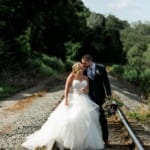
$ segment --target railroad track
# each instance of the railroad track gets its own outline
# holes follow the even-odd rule
[[[150,150],[150,132],[146,131],[145,130],[142,126],[143,125],[139,124],[136,120],[129,119],[124,113],[121,109],[122,109],[122,107],[117,105],[116,101],[113,101],[113,103],[111,103],[111,107],[110,111],[112,115],[109,115],[107,118],[108,122],[109,134],[109,149],[120,150],[124,149],[125,150]]]
[[[117,108],[115,113],[114,114],[107,117],[108,122],[109,136],[109,146],[106,147],[105,150],[150,150],[150,132],[145,131],[145,130],[137,121],[129,119],[127,119],[122,111],[118,108]],[[55,141],[54,140],[51,144],[51,150],[59,150]],[[38,150],[42,150],[42,149],[38,149]],[[70,149],[66,149],[64,150],[68,150]],[[45,149],[43,149],[43,150],[47,150]]]
[[[108,122],[109,132],[110,133],[109,138],[109,144],[110,142],[109,148],[105,148],[107,149],[122,150],[150,150],[150,132],[145,131],[145,130],[137,121],[129,119],[126,118],[122,111],[118,108],[115,115],[111,115],[113,116],[107,118]]]

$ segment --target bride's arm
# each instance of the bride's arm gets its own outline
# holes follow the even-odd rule
[[[65,106],[66,105],[68,105],[68,95],[70,88],[73,78],[73,74],[71,73],[67,78],[65,86],[64,97]]]

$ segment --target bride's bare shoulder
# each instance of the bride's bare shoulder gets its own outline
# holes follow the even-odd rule
[[[67,80],[71,81],[72,79],[73,81],[74,75],[73,73],[72,73],[70,73],[67,78]]]

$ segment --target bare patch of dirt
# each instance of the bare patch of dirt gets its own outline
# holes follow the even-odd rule
[[[26,108],[27,107],[35,100],[36,100],[37,97],[40,97],[45,95],[46,93],[46,91],[41,91],[43,92],[39,92],[34,94],[33,95],[18,101],[18,102],[12,105],[7,107],[7,108],[4,109],[4,111],[9,111],[14,112],[19,111]]]
[[[0,131],[1,136],[2,135],[7,134],[11,132],[13,128],[13,125],[6,125],[8,126],[4,126],[2,131],[1,129]]]

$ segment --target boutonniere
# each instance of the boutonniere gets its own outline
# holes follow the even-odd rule
[[[97,75],[101,75],[101,73],[97,68],[96,73]]]

